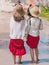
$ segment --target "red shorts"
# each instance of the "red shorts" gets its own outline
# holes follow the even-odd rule
[[[9,48],[13,55],[16,55],[21,56],[27,53],[26,52],[24,45],[24,41],[20,39],[10,39],[10,43]]]
[[[27,45],[31,48],[37,48],[39,41],[39,36],[35,37],[30,35],[28,35],[27,40]]]

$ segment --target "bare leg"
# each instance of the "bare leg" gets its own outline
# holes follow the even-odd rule
[[[34,50],[30,48],[30,51],[32,62],[34,62]]]
[[[14,55],[13,54],[14,64],[16,64],[16,56]]]
[[[38,58],[38,48],[35,48],[36,60],[36,62],[37,64],[39,59]]]
[[[18,63],[21,64],[21,62],[22,56],[19,56]]]

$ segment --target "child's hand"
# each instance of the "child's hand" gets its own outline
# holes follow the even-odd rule
[[[26,40],[28,39],[24,38],[24,42],[28,41]]]
[[[25,43],[27,40],[27,35],[25,34],[24,39]]]

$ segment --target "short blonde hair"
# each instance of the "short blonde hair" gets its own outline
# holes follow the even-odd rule
[[[25,13],[23,9],[22,5],[16,5],[15,9],[13,11],[13,15],[15,20],[18,21],[22,21],[20,20],[24,19],[24,15]]]
[[[17,17],[20,16],[24,16],[25,13],[22,6],[20,5],[16,5],[15,9],[13,11],[13,15]]]

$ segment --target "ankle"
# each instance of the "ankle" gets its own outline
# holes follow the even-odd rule
[[[18,64],[22,64],[21,60],[20,62],[19,60]]]
[[[38,64],[38,60],[37,59],[36,64]]]
[[[32,63],[34,63],[34,59],[32,59]]]
[[[37,65],[39,63],[39,59],[37,59],[36,61]]]
[[[14,61],[14,64],[16,64],[16,61]]]

